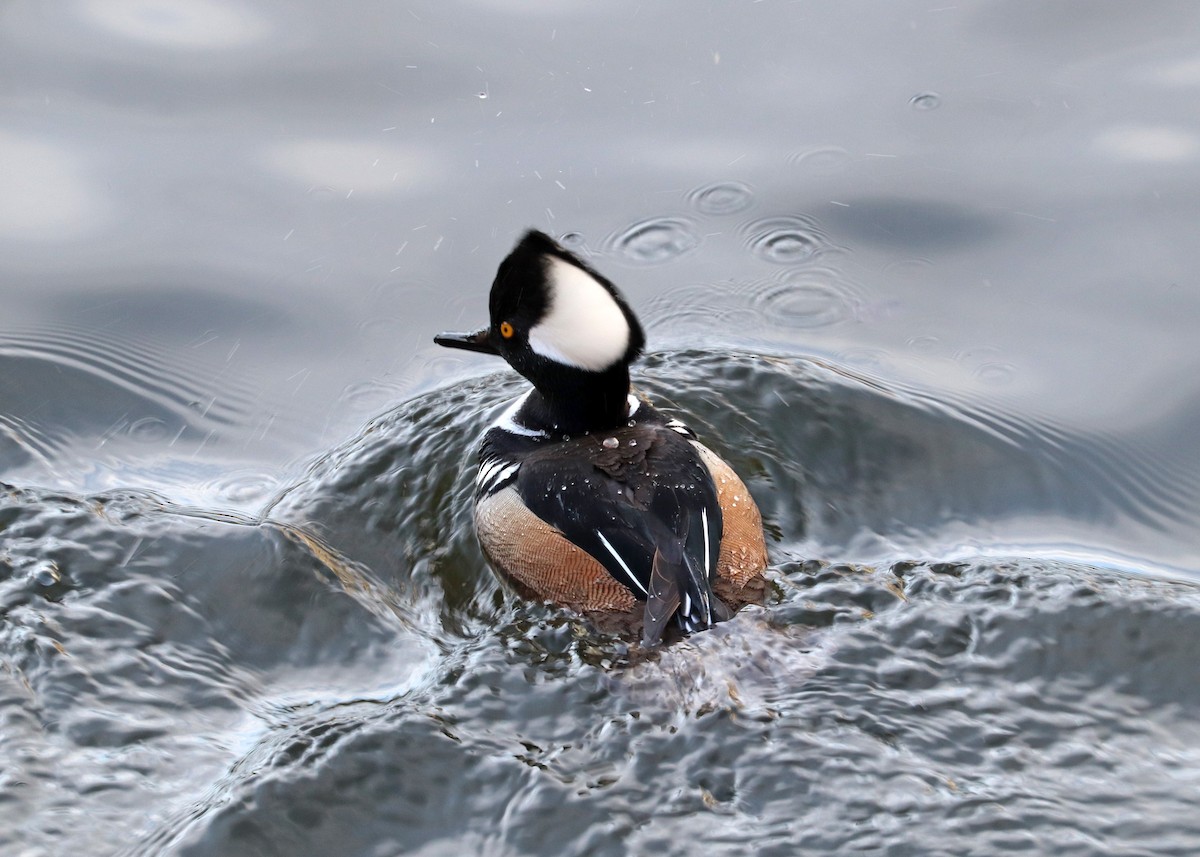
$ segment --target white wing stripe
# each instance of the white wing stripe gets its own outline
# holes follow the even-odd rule
[[[601,532],[597,530],[597,535],[605,547],[616,560],[632,582],[643,594],[647,594],[647,590],[636,577],[623,559]]]
[[[701,512],[702,523],[704,532],[704,572],[706,579],[711,580],[714,570],[711,565],[712,559],[712,553],[711,549],[714,541],[707,514],[707,508],[702,507]],[[709,602],[707,589],[702,589],[701,593],[702,607],[703,614],[706,621],[711,621],[711,606]]]

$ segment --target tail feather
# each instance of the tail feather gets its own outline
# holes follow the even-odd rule
[[[717,622],[727,620],[732,614],[728,607],[713,594],[704,570],[697,567],[683,554],[683,540],[668,540],[655,549],[643,615],[642,645],[648,647],[659,643],[667,624],[673,616],[685,634],[707,629]]]
[[[646,647],[656,645],[661,639],[666,624],[679,608],[683,597],[678,570],[679,561],[682,557],[677,556],[675,564],[664,558],[662,549],[655,549],[644,611],[642,645]]]

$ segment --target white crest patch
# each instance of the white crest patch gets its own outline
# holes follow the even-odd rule
[[[547,257],[548,309],[544,318],[529,331],[529,345],[534,352],[553,361],[589,371],[601,371],[612,366],[624,356],[630,342],[630,327],[621,309],[607,289],[585,271],[557,257]]]

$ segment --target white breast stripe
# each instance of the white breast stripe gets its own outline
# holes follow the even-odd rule
[[[477,486],[482,487],[490,482],[498,469],[502,466],[502,462],[498,459],[493,459],[486,462],[481,465],[477,475],[476,482]]]
[[[547,432],[529,428],[516,421],[516,415],[532,391],[530,390],[513,401],[491,426],[509,433],[529,437],[543,438],[548,437]]]
[[[479,487],[490,481],[494,473],[502,464],[500,458],[490,458],[482,463],[477,474],[476,482]]]
[[[632,418],[640,406],[640,401],[634,394],[630,393],[628,396],[628,402],[627,417]]]
[[[684,423],[677,419],[671,419],[667,421],[666,426],[670,429],[690,439],[695,436],[693,431]]]
[[[616,560],[632,582],[643,594],[647,594],[646,589],[634,575],[627,564],[610,543],[600,531],[596,531],[597,535],[605,547]]]
[[[518,472],[519,464],[515,463],[511,463],[496,475],[493,485],[497,486],[506,482]]]
[[[507,461],[500,458],[490,458],[482,464],[476,478],[476,488],[480,495],[491,494],[508,481],[519,470],[519,463]]]
[[[711,562],[711,545],[712,539],[708,521],[707,508],[702,508],[701,512],[702,522],[704,530],[704,570],[706,575],[711,575],[712,571]]]

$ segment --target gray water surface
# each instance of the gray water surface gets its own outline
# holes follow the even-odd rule
[[[1188,2],[609,3],[569,8],[533,0],[385,5],[255,0],[81,0],[5,5],[0,20],[0,853],[42,855],[742,854],[1194,854],[1200,851],[1200,681],[1194,649],[1200,626],[1200,349],[1200,241],[1200,9]],[[498,362],[433,347],[432,333],[483,323],[492,273],[522,229],[547,229],[620,285],[648,327],[651,354],[635,368],[635,384],[734,464],[763,509],[772,563],[769,603],[649,657],[555,609],[515,599],[487,571],[469,526],[474,450],[483,427],[524,384]]]

